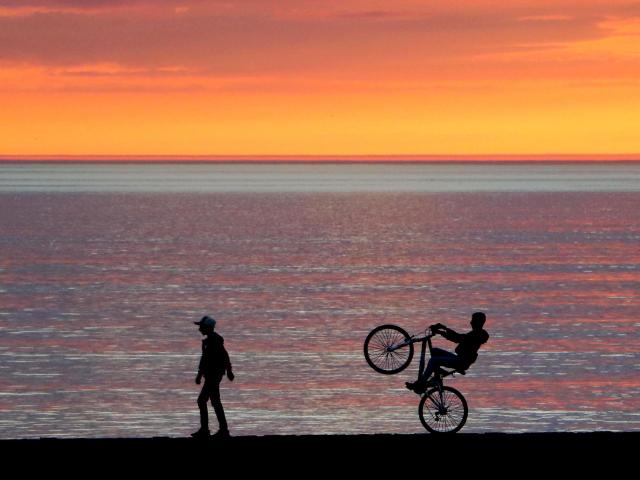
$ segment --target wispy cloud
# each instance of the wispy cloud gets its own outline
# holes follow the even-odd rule
[[[163,17],[137,16],[115,10],[97,15],[54,12],[25,16],[0,18],[0,58],[5,61],[50,65],[68,65],[92,63],[114,63],[130,66],[158,67],[173,66],[216,68],[223,72],[281,72],[382,71],[390,67],[425,68],[446,59],[454,62],[480,53],[495,52],[517,52],[523,45],[559,43],[599,38],[608,34],[601,26],[601,17],[578,15],[571,17],[523,16],[521,11],[461,13],[443,12],[431,15],[424,12],[408,15],[406,10],[341,11],[332,16],[312,21],[291,17],[286,19],[271,17],[184,11],[179,14]],[[96,5],[107,3],[120,7],[121,1],[89,3]],[[60,2],[75,5],[83,2]]]

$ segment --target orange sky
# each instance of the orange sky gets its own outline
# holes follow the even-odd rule
[[[369,155],[632,154],[640,153],[640,2],[621,0],[461,0],[457,2],[397,0],[0,0],[0,155]]]

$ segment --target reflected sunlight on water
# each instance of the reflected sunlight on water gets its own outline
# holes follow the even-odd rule
[[[395,323],[416,334],[435,321],[465,332],[472,311],[486,310],[491,338],[467,376],[450,380],[469,400],[470,416],[464,431],[635,430],[640,428],[640,322],[638,318],[640,275],[640,193],[585,192],[365,193],[140,193],[0,193],[0,339],[0,438],[52,436],[185,436],[198,426],[196,371],[201,338],[191,321],[208,312],[217,317],[235,368],[236,382],[223,382],[223,399],[233,434],[414,433],[424,432],[417,415],[418,397],[404,390],[403,383],[416,375],[417,361],[404,373],[388,377],[374,373],[363,360],[362,343],[369,330],[382,323]],[[440,339],[436,345],[447,349],[451,344]]]

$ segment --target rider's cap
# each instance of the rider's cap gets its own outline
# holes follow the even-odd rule
[[[194,324],[198,325],[202,325],[210,327],[215,327],[216,323],[215,319],[209,316],[205,316],[198,322],[194,322]]]

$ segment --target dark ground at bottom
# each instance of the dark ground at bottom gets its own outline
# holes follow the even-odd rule
[[[51,439],[1,440],[0,450],[4,467],[34,473],[39,471],[88,476],[146,474],[189,477],[192,473],[209,477],[265,473],[304,478],[323,472],[347,473],[356,472],[370,476],[402,475],[421,476],[430,471],[482,474],[502,472],[518,477],[534,472],[578,471],[585,473],[621,471],[634,478],[638,473],[640,432],[586,432],[582,433],[539,433],[505,434],[497,433],[440,435],[430,434],[394,435],[245,436],[217,439],[198,440],[187,438]]]

